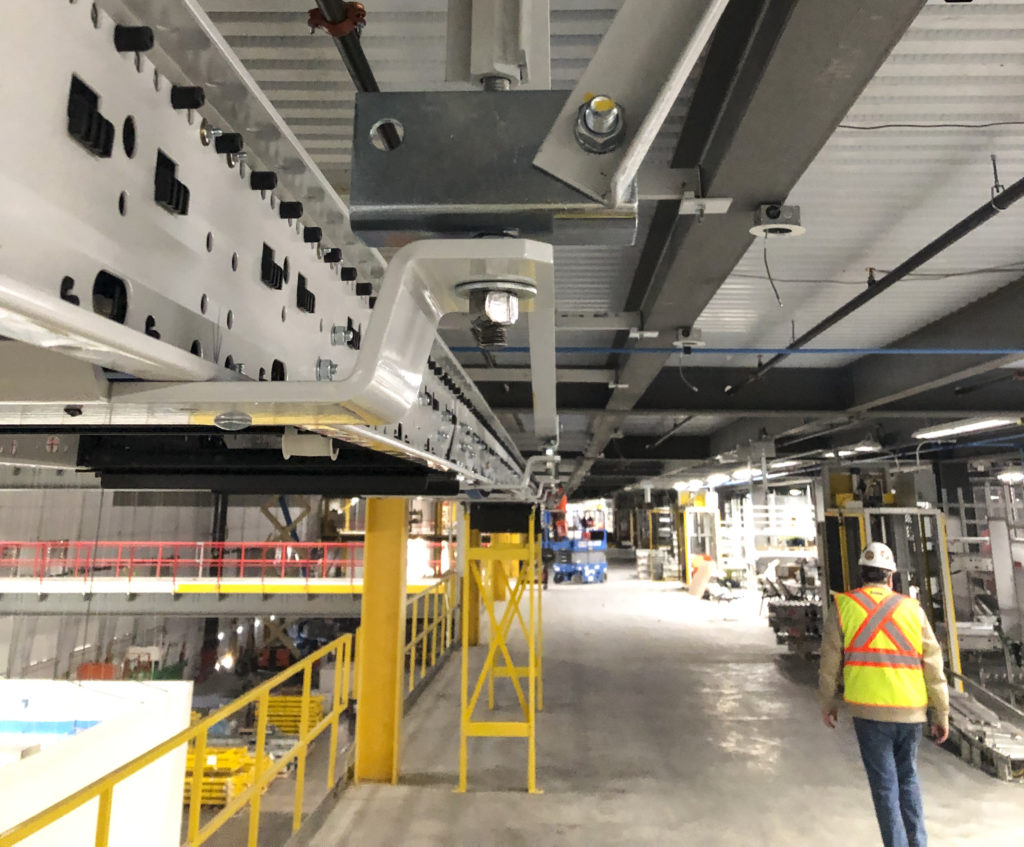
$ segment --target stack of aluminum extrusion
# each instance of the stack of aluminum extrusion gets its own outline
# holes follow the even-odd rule
[[[768,603],[768,614],[769,624],[776,635],[777,643],[784,644],[799,652],[806,652],[822,638],[822,610],[819,602],[808,600],[796,600],[774,599]]]
[[[996,712],[988,708],[970,695],[950,688],[950,713],[951,739],[959,745],[961,758],[978,768],[993,774],[1001,780],[1024,782],[1024,731],[1000,718]]]

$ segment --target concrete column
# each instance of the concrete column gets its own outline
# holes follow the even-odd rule
[[[399,760],[403,704],[402,680],[406,625],[406,583],[408,528],[408,502],[403,499],[370,498],[367,505],[364,578],[360,632],[357,656],[360,687],[356,726],[355,781],[398,782]]]
[[[53,679],[66,679],[71,671],[72,660],[75,647],[80,643],[79,639],[81,634],[81,643],[86,643],[89,636],[87,627],[82,625],[86,622],[81,616],[74,615],[62,617],[60,624],[54,649]],[[86,661],[87,657],[84,651],[80,661]]]
[[[38,617],[33,615],[17,616],[13,619],[12,636],[8,649],[8,656],[7,677],[11,679],[24,677],[31,659],[32,650],[35,637]]]

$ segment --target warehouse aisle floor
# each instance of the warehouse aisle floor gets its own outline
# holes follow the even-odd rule
[[[669,585],[637,581],[620,569],[602,586],[553,586],[545,595],[546,712],[539,719],[538,780],[544,796],[525,794],[525,741],[470,739],[470,793],[453,794],[458,772],[458,661],[450,661],[406,721],[401,786],[365,785],[349,789],[312,842],[313,847],[427,847],[432,844],[468,847],[699,845],[706,847],[822,846],[863,847],[880,843],[850,721],[831,733],[820,722],[813,686],[815,667],[782,651],[754,604],[717,605],[696,600]],[[1024,786],[999,782],[962,764],[955,756],[927,743],[922,745],[921,768],[930,838],[935,847],[1017,847],[1024,842]]]

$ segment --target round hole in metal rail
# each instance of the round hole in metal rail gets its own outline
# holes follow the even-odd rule
[[[127,192],[123,191],[119,193],[118,204],[118,210],[121,217],[126,215]]]
[[[232,271],[237,271],[238,265],[238,256],[237,252],[233,252],[231,259],[231,265]]]
[[[130,115],[125,118],[122,128],[122,143],[125,154],[129,158],[134,158],[136,150],[136,128],[133,116]]]
[[[404,139],[404,126],[397,119],[385,118],[375,122],[369,131],[369,138],[372,145],[377,149],[383,151],[390,151],[401,145]]]
[[[233,310],[228,309],[226,316],[226,323],[227,329],[232,330],[234,322]]]

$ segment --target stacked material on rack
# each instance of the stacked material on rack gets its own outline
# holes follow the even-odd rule
[[[681,567],[672,552],[666,549],[636,549],[636,558],[637,578],[642,579],[649,579],[658,581],[665,580],[681,580]]]
[[[239,747],[209,748],[205,751],[201,793],[201,804],[211,806],[223,806],[252,784],[255,759],[245,746]],[[190,749],[187,754],[184,801],[186,804],[190,803],[192,794],[192,780],[195,764],[194,750]],[[266,758],[264,767],[269,767],[270,759]]]
[[[268,709],[267,722],[275,727],[281,734],[299,735],[302,706],[302,695],[276,695],[268,698]],[[324,696],[320,694],[310,695],[307,723],[303,734],[307,733],[323,719],[324,713]]]
[[[822,610],[819,602],[808,600],[795,600],[771,599],[768,605],[768,618],[770,626],[776,634],[777,644],[787,644],[791,648],[802,652],[822,637]]]
[[[983,705],[971,696],[950,688],[950,717],[951,739],[958,744],[961,758],[978,768],[994,775],[1001,780],[1024,782],[1024,731],[1000,719],[996,712]]]

